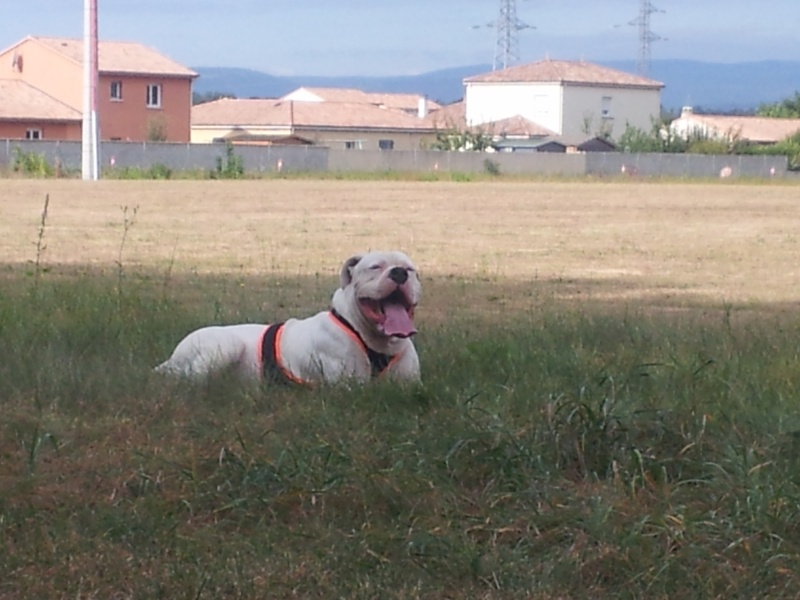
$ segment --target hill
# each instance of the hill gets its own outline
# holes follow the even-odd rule
[[[651,63],[651,77],[666,84],[661,97],[665,109],[676,110],[685,105],[709,111],[753,110],[760,104],[776,102],[791,96],[800,89],[800,61],[767,61],[727,64],[685,60],[658,60]],[[420,93],[442,103],[450,103],[463,97],[463,78],[489,71],[492,66],[485,64],[451,68],[410,76],[382,77],[349,76],[335,77],[313,76],[282,77],[255,70],[220,67],[193,67],[200,75],[195,84],[195,91],[199,93],[220,92],[242,97],[279,97],[301,86],[332,87],[348,87],[377,92]],[[610,67],[635,73],[635,61],[611,61],[599,63]]]

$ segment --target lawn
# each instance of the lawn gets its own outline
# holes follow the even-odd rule
[[[789,184],[544,181],[449,182],[308,180],[111,182],[10,179],[0,194],[0,404],[0,573],[0,597],[89,598],[794,598],[800,596],[800,445],[798,321],[800,188]],[[195,385],[166,380],[149,372],[190,328],[213,322],[269,321],[325,309],[342,261],[353,253],[374,248],[401,248],[415,259],[423,277],[423,299],[417,313],[423,384],[405,387],[379,382],[362,387],[251,389],[227,378]]]

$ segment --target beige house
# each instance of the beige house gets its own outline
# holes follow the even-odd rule
[[[515,66],[464,79],[465,89],[466,123],[473,126],[519,116],[535,123],[564,137],[607,135],[617,137],[622,134],[628,125],[647,130],[651,128],[653,120],[659,117],[661,108],[660,93],[664,83],[583,61],[566,61],[546,59],[538,62]]]
[[[745,116],[695,114],[691,107],[683,107],[680,117],[671,122],[670,129],[674,134],[684,138],[695,136],[700,136],[729,141],[741,140],[763,145],[774,144],[790,136],[800,132],[800,119]]]
[[[143,45],[129,42],[100,41],[98,45],[99,78],[98,99],[99,132],[102,140],[154,140],[188,142],[190,137],[191,87],[196,73]],[[0,138],[80,140],[83,103],[83,40],[29,36],[0,53]]]
[[[281,100],[352,103],[357,104],[370,104],[382,108],[397,109],[416,116],[423,117],[431,111],[440,109],[441,105],[419,94],[397,93],[385,93],[365,92],[361,90],[348,88],[332,88],[302,87],[283,96]]]
[[[222,99],[194,106],[192,112],[192,143],[209,143],[217,141],[229,141],[233,143],[309,143],[338,149],[411,150],[428,147],[435,139],[436,130],[426,115],[428,104],[421,96],[384,94],[370,94],[356,90],[339,90],[311,88],[300,88],[280,99]]]

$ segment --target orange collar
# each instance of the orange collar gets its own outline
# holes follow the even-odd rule
[[[378,352],[370,348],[355,328],[340,314],[335,309],[331,309],[328,314],[332,321],[340,327],[356,344],[360,346],[369,359],[372,377],[378,376],[385,372],[391,364],[401,356],[401,353],[393,356]]]

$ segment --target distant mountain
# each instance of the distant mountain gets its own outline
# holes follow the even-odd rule
[[[794,95],[800,88],[800,61],[766,61],[742,63],[710,63],[686,60],[660,60],[651,62],[650,77],[666,84],[662,94],[662,104],[669,109],[678,109],[684,106],[692,106],[697,109],[726,111],[756,109],[759,104],[778,102]],[[601,63],[607,66],[625,71],[636,72],[636,63],[632,60]]]
[[[360,76],[344,76],[336,77],[314,76],[291,77],[275,76],[260,71],[237,68],[215,67],[192,67],[201,76],[195,81],[194,91],[200,93],[220,92],[234,95],[239,98],[260,97],[280,97],[299,87],[337,87],[354,88],[370,92],[413,93],[425,95],[431,99],[444,104],[455,101],[463,97],[463,78],[491,70],[491,65],[478,65],[445,69],[412,76],[372,77]]]
[[[800,61],[768,61],[726,64],[684,60],[657,60],[651,62],[650,77],[666,83],[662,95],[662,104],[666,109],[677,110],[686,105],[707,111],[752,110],[760,104],[777,102],[794,95],[800,88]],[[199,93],[220,92],[234,95],[239,98],[258,97],[279,97],[301,86],[316,87],[346,87],[375,92],[418,93],[442,103],[450,103],[463,97],[463,78],[491,71],[491,65],[485,64],[444,69],[413,76],[379,77],[348,76],[342,77],[325,77],[319,76],[289,77],[275,76],[259,71],[236,68],[212,67],[193,67],[201,75],[195,82],[194,90]],[[636,72],[636,61],[610,61],[598,63],[628,72]]]

